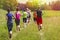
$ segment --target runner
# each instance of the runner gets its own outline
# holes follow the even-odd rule
[[[8,8],[7,11],[9,13],[6,14],[7,24],[9,36],[10,39],[12,37],[12,33],[13,23],[12,19],[13,15],[10,11],[10,8]]]
[[[16,29],[18,31],[20,31],[20,21],[21,15],[18,8],[16,10],[15,17]]]
[[[24,28],[26,28],[27,22],[27,13],[25,9],[23,13],[23,18]]]
[[[28,24],[30,22],[31,14],[31,10],[27,8],[26,7],[27,14],[28,12],[27,20]]]
[[[42,11],[43,10],[39,9],[37,11],[37,20],[38,30],[40,31],[42,28]]]
[[[37,15],[36,9],[35,11],[34,9],[33,18],[35,23],[36,23]]]

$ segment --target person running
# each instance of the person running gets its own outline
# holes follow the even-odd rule
[[[40,31],[42,28],[42,11],[43,10],[39,9],[37,11],[37,20],[38,30]]]
[[[9,36],[10,39],[12,36],[12,32],[13,24],[12,17],[14,17],[12,13],[10,11],[10,7],[9,9],[8,7],[6,16],[7,22],[7,24]]]
[[[27,22],[27,13],[25,9],[23,13],[23,18],[24,28],[26,28]]]
[[[34,22],[36,22],[37,14],[36,10],[34,10],[33,16]]]
[[[28,12],[27,20],[28,24],[30,22],[31,14],[31,10],[27,8],[26,7],[27,14]]]
[[[20,14],[18,7],[16,10],[15,17],[16,29],[18,31],[20,31],[20,24],[21,12]]]

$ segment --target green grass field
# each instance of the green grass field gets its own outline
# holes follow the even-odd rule
[[[31,21],[29,25],[27,25],[27,28],[24,29],[19,32],[16,32],[16,26],[15,26],[15,22],[14,22],[14,27],[13,27],[13,36],[12,36],[12,40],[60,40],[60,11],[53,11],[53,10],[50,10],[48,11],[48,10],[45,10],[43,11],[43,28],[42,31],[39,32],[37,28],[37,25],[33,22],[33,19]],[[5,16],[7,12],[3,10],[0,9],[0,40],[9,40],[9,38],[8,38],[8,30],[6,25],[6,19],[5,19]],[[23,28],[22,18],[21,18],[21,28]],[[43,35],[40,35],[41,32],[43,33]],[[33,17],[32,18],[33,18]]]

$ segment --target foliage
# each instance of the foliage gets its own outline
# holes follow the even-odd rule
[[[53,10],[60,10],[60,1],[56,1],[57,2],[53,2],[52,6],[51,4]]]
[[[15,0],[0,0],[0,8],[4,9],[11,8],[11,10],[15,10],[15,9],[17,5],[17,1]]]

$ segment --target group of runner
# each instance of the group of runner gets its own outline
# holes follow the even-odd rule
[[[16,27],[16,31],[20,31],[20,25],[21,15],[23,18],[24,28],[26,28],[26,25],[30,22],[31,16],[31,10],[28,8],[27,8],[23,10],[22,9],[22,13],[20,13],[19,8],[16,8],[16,11],[14,15],[11,13],[10,8],[8,8],[7,11],[6,17],[7,21],[7,25],[9,34],[9,38],[13,37],[12,36],[12,32],[13,24],[13,19],[15,19]],[[35,10],[33,15],[34,17],[33,18],[35,22],[36,22],[38,26],[38,28],[39,32],[42,28],[42,12],[39,8],[38,10]]]

